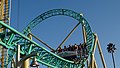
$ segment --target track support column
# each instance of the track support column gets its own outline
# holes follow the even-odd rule
[[[23,68],[29,68],[30,62],[29,64],[30,58],[29,58],[25,60],[23,64]],[[32,41],[32,35],[30,34],[28,34],[28,39],[29,37]],[[30,32],[30,29],[27,30]]]
[[[102,51],[99,40],[98,39],[97,33],[96,35],[94,32],[94,40],[95,38],[94,42],[95,40],[94,45],[92,53],[93,55],[95,53],[96,45],[98,46],[99,53],[102,61],[103,67],[106,68],[106,64],[104,59]],[[92,63],[94,63],[94,66],[97,67],[97,65],[95,59],[94,59]],[[94,58],[93,56],[92,59]]]
[[[23,63],[23,68],[29,68],[29,59],[30,58],[26,59]]]
[[[16,68],[21,68],[18,66],[18,62],[20,61],[20,45],[18,43],[17,47],[17,51],[16,60]]]

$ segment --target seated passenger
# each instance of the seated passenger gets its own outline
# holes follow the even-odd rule
[[[78,50],[78,45],[76,44],[75,43],[74,48],[75,46],[74,51],[76,51]]]
[[[62,52],[62,50],[60,46],[58,49],[58,53]]]
[[[70,45],[69,44],[68,51],[72,51],[72,45]]]
[[[72,46],[72,50],[70,51],[74,51],[75,50],[75,46],[73,44]]]
[[[63,50],[65,51],[68,51],[67,47],[65,45]]]
[[[88,57],[88,52],[86,43],[85,42],[82,46],[83,53],[83,57],[86,58]]]
[[[83,54],[81,45],[79,45],[78,48],[78,54],[80,58],[81,60],[82,58],[82,56]]]

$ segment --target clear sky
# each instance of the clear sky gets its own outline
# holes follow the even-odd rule
[[[111,54],[108,53],[106,49],[109,42],[113,42],[116,46],[117,49],[114,54],[115,58],[116,68],[119,68],[120,64],[120,29],[119,31],[120,27],[120,1],[118,0],[89,0],[91,1],[87,0],[19,0],[19,23],[17,23],[18,17],[18,0],[12,0],[12,4],[11,21],[11,26],[21,32],[27,25],[29,22],[42,13],[52,9],[61,9],[59,8],[65,9],[69,9],[75,11],[79,13],[83,13],[85,18],[86,18],[91,27],[93,31],[94,32],[98,34],[99,39],[103,53],[107,66],[107,68],[113,68],[113,66]],[[58,16],[56,17],[52,17],[44,21],[40,24],[35,27],[32,32],[34,34],[50,45],[52,48],[56,49],[59,44],[61,43],[64,38],[69,32],[74,25],[79,22],[71,18],[63,16]],[[64,45],[75,44],[75,43],[80,44],[78,43],[82,42],[82,35],[78,36],[81,32],[80,28],[79,27],[76,31]],[[98,64],[98,68],[102,68],[100,57],[97,50],[96,49],[96,53],[95,57]],[[46,68],[45,66],[41,65],[41,68]]]

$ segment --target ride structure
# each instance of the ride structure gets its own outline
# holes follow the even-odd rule
[[[10,8],[11,4],[11,0],[0,0],[0,20],[7,24],[8,25],[10,25],[10,12],[11,6]],[[1,45],[0,46],[0,60],[1,60],[0,64],[2,68],[7,66],[4,64],[7,64],[8,60],[7,62],[8,58],[8,56],[7,49]],[[0,29],[0,33],[4,32],[2,33],[7,34],[8,30],[6,31],[5,27],[4,29],[2,29],[4,28]],[[1,37],[0,38],[0,42],[2,39],[2,37],[5,37],[5,35],[0,34]],[[0,24],[0,26],[1,26],[1,25]],[[7,40],[7,37],[6,38]]]
[[[83,16],[83,15],[71,10],[65,9],[56,9],[50,10],[38,16],[29,23],[28,26],[23,29],[22,33],[18,31],[11,27],[9,26],[11,25],[4,23],[7,21],[8,23],[9,17],[10,16],[6,16],[5,18],[5,22],[4,19],[3,20],[5,14],[9,15],[9,13],[5,11],[5,9],[3,8],[10,6],[6,4],[6,2],[9,3],[9,1],[7,0],[0,0],[0,7],[3,7],[1,8],[0,9],[0,13],[1,11],[0,18],[0,44],[2,47],[2,48],[6,49],[7,53],[7,57],[6,61],[2,61],[5,59],[3,55],[5,53],[2,53],[2,58],[1,68],[7,67],[10,62],[13,62],[13,58],[16,54],[17,57],[16,62],[16,64],[14,63],[13,67],[17,67],[18,68],[22,65],[23,65],[23,68],[27,68],[30,66],[27,63],[29,62],[30,58],[32,58],[36,57],[36,61],[47,66],[51,68],[81,68],[85,67],[85,63],[87,66],[87,68],[97,68],[97,64],[95,60],[94,53],[95,53],[96,45],[98,45],[98,47],[101,58],[103,65],[104,68],[106,68],[106,66],[102,52],[98,38],[96,34],[92,32],[92,30],[86,19]],[[32,29],[39,24],[44,20],[46,20],[46,19],[54,16],[58,16],[61,15],[71,17],[77,20],[78,22],[77,24],[72,30],[58,47],[57,49],[54,49],[52,48],[44,42],[38,38],[36,36],[32,34]],[[88,46],[87,47],[88,57],[83,59],[82,59],[80,63],[76,63],[76,62],[65,59],[59,56],[55,53],[59,47],[61,47],[64,43],[74,31],[81,23],[83,34],[84,43]],[[49,48],[52,50],[50,51],[48,50],[34,41],[33,42],[32,37],[34,37]],[[23,64],[21,63],[25,61],[27,61]],[[3,6],[6,5],[8,6]],[[7,9],[9,9],[8,7]],[[5,52],[4,50],[3,52]]]

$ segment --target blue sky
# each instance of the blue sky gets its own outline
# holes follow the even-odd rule
[[[49,10],[54,9],[58,9],[62,8],[65,9],[69,9],[75,11],[79,13],[83,13],[85,18],[86,18],[91,27],[93,31],[94,32],[98,34],[99,39],[103,53],[107,66],[107,68],[113,68],[112,59],[111,54],[108,53],[106,49],[109,42],[113,42],[116,46],[117,49],[114,54],[115,58],[116,66],[116,68],[119,68],[120,61],[119,56],[120,58],[120,46],[119,48],[120,42],[120,20],[120,6],[120,1],[118,0],[92,0],[94,1],[88,0],[19,0],[19,19],[19,23],[17,23],[18,11],[18,0],[12,0],[12,4],[11,21],[11,26],[21,32],[27,25],[32,20],[39,15]],[[35,27],[32,32],[34,34],[50,45],[52,47],[53,47],[55,50],[60,43],[61,43],[64,38],[69,32],[74,25],[79,22],[71,18],[63,16],[58,16],[56,17],[52,17],[44,21],[40,24]],[[78,28],[68,40],[64,45],[74,44],[75,43],[80,44],[78,43],[82,42],[82,35],[80,35],[81,33],[81,28]],[[102,68],[101,65],[100,57],[97,50],[96,49],[96,54],[95,56],[96,60],[98,63],[98,68]],[[41,68],[46,68],[45,66],[41,65]]]

